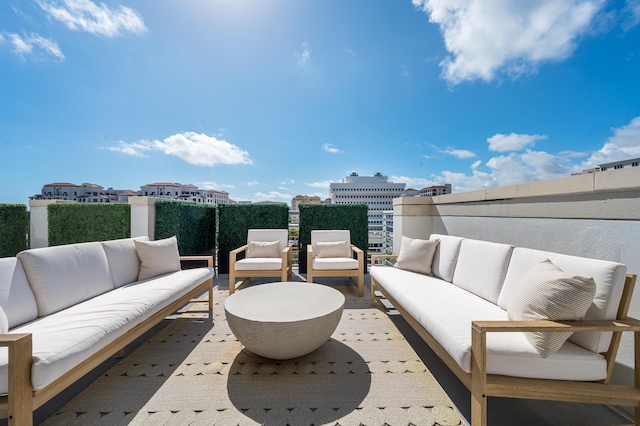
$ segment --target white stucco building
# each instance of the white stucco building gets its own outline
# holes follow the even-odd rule
[[[41,193],[30,197],[30,200],[63,200],[74,201],[84,203],[127,202],[129,196],[138,196],[137,192],[129,190],[115,190],[111,188],[106,189],[102,186],[90,183],[83,183],[80,185],[68,182],[56,182],[43,185]]]
[[[139,194],[142,196],[146,196],[166,199],[170,199],[200,203],[215,204],[230,204],[229,193],[225,191],[220,191],[212,189],[200,189],[196,186],[192,184],[187,184],[183,185],[179,183],[161,182],[157,182],[141,186]]]

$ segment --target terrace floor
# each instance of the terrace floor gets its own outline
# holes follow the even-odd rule
[[[629,421],[611,408],[603,405],[538,401],[498,398],[489,398],[489,424],[493,426],[504,425],[542,426],[547,425],[588,425],[629,423]],[[462,420],[462,424],[468,423],[470,416],[470,393],[462,383],[448,369],[396,311],[388,303],[379,306],[381,312],[388,317],[395,327],[403,336],[452,401]],[[38,410],[35,416],[36,424],[66,424],[62,422],[51,422],[56,413],[79,394],[99,378],[103,377],[108,370],[117,364],[121,360],[110,360],[95,370],[82,380],[62,394]],[[127,356],[172,322],[174,315],[126,349]],[[345,278],[319,278],[318,282],[338,287],[348,285]],[[216,276],[215,285],[221,290],[228,290],[228,275]],[[272,281],[271,279],[253,279],[251,283],[256,284]],[[304,275],[294,274],[294,281],[305,281]],[[365,296],[366,302],[362,305],[368,304],[368,288],[365,288]],[[367,287],[369,286],[369,274],[365,277]],[[77,420],[68,424],[85,424]],[[411,393],[413,389],[406,389],[406,393]]]

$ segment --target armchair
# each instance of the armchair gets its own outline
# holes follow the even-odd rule
[[[311,243],[307,247],[307,282],[313,282],[314,277],[341,276],[348,277],[356,286],[358,290],[358,297],[364,296],[364,251],[350,243],[350,231],[346,230],[315,230],[311,232]],[[357,282],[353,279],[357,276]],[[357,256],[354,260],[354,254]]]
[[[237,288],[250,281],[250,277],[280,277],[283,282],[292,280],[292,253],[291,248],[288,244],[288,229],[249,229],[246,244],[230,252],[229,267],[229,294],[234,293]],[[238,260],[238,254],[245,252],[245,258]],[[236,283],[238,277],[244,278]]]

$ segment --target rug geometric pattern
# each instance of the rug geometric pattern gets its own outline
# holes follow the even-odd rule
[[[229,292],[214,290],[214,315],[212,323],[203,313],[187,311],[134,351],[92,384],[45,422],[45,426],[60,425],[292,425],[459,425],[463,421],[449,398],[385,313],[371,306],[368,297],[357,298],[353,286],[336,286],[346,296],[346,305],[340,323],[330,339],[317,350],[305,356],[285,361],[276,361],[260,357],[245,350],[231,332],[225,319],[223,304]],[[204,306],[195,305],[191,311],[201,310]]]

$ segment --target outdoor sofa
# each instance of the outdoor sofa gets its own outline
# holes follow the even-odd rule
[[[212,256],[197,256],[179,257],[176,238],[149,242],[147,237],[75,244],[28,250],[19,253],[17,257],[0,259],[0,385],[0,417],[9,419],[9,424],[30,425],[33,419],[33,411],[112,356],[122,356],[125,347],[195,297],[208,292],[209,316],[212,308],[213,262]],[[205,260],[208,266],[182,270],[180,260]]]
[[[434,234],[428,242],[404,238],[399,255],[373,255],[370,271],[372,304],[384,296],[471,391],[471,422],[473,426],[487,424],[487,396],[596,403],[635,407],[635,424],[640,424],[640,321],[626,317],[636,276],[626,273],[626,267],[618,263],[559,254],[491,242]],[[554,264],[567,274],[594,278],[593,292],[578,317],[585,316],[583,321],[510,320],[524,301],[547,299],[552,307],[563,304],[563,295],[548,297],[544,291],[529,295],[527,287],[537,286],[539,271]],[[633,331],[635,339],[635,387],[609,384],[622,331]],[[573,332],[555,353],[539,352],[529,339],[545,339],[560,332]],[[405,251],[404,265],[389,266],[387,259],[403,257],[404,245],[415,248],[424,247],[424,253]]]

